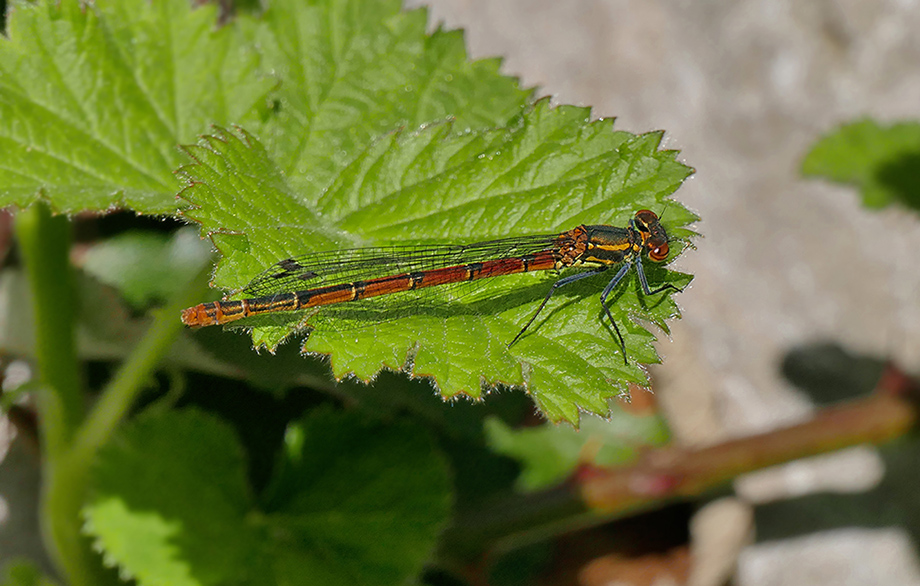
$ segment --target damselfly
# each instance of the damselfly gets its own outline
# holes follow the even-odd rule
[[[612,324],[626,363],[625,341],[610,311],[607,300],[613,290],[634,266],[644,295],[652,295],[668,290],[679,292],[683,290],[668,283],[651,291],[642,264],[643,253],[656,262],[664,261],[669,253],[668,237],[656,213],[640,209],[625,228],[602,225],[582,225],[560,234],[514,237],[463,245],[423,245],[362,248],[311,254],[282,260],[259,275],[240,291],[246,298],[205,303],[183,310],[181,317],[184,324],[194,327],[224,324],[255,315],[280,312],[290,312],[450,284],[533,271],[583,267],[585,271],[563,277],[553,284],[534,314],[510,343],[509,347],[521,338],[560,287],[603,272],[616,265],[618,269],[600,295],[601,306]]]

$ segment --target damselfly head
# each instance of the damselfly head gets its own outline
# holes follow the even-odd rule
[[[649,210],[641,210],[636,213],[634,220],[633,225],[640,233],[642,237],[643,247],[648,253],[649,258],[657,262],[660,262],[666,259],[669,253],[668,237],[666,231],[660,223],[659,218],[655,213]]]

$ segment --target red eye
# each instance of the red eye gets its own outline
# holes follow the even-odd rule
[[[666,241],[665,243],[654,245],[649,249],[649,257],[653,260],[659,262],[665,260],[669,253],[669,247]]]

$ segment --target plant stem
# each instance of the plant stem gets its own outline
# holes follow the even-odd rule
[[[46,204],[39,203],[17,214],[17,234],[32,292],[36,332],[36,358],[39,382],[37,397],[40,431],[43,449],[43,489],[41,507],[41,522],[46,546],[54,562],[70,584],[93,586],[110,582],[111,578],[102,567],[88,540],[80,531],[80,512],[85,501],[91,467],[97,452],[113,434],[164,354],[168,351],[182,326],[178,317],[180,310],[203,294],[208,268],[204,267],[188,287],[155,315],[152,324],[102,393],[94,408],[84,417],[82,385],[74,335],[77,307],[68,256],[70,245],[70,224],[65,216],[53,216]]]
[[[581,496],[590,508],[602,514],[622,514],[627,511],[642,510],[664,499],[678,499],[696,496],[726,484],[741,474],[796,460],[863,444],[884,444],[904,435],[918,423],[918,409],[912,398],[891,393],[881,386],[873,396],[819,410],[808,422],[699,449],[671,446],[649,453],[633,466],[614,470],[587,471],[581,483]]]
[[[35,329],[35,355],[40,385],[45,389],[37,394],[38,408],[42,418],[41,438],[45,457],[52,460],[63,453],[84,416],[84,404],[81,376],[75,341],[75,326],[77,302],[69,258],[71,232],[69,220],[64,216],[53,216],[48,206],[42,202],[16,214],[16,233],[31,290]]]
[[[81,375],[75,342],[76,298],[69,261],[70,225],[66,216],[53,216],[47,204],[40,202],[16,214],[16,233],[30,286],[35,329],[35,359],[38,371],[38,382],[36,396],[40,436],[43,452],[42,530],[48,552],[59,568],[72,578],[81,575],[88,550],[81,541],[76,517],[61,518],[51,512],[59,507],[50,487],[62,483],[60,472],[66,465],[70,442],[84,415]]]

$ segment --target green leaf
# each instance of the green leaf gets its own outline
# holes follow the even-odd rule
[[[328,412],[316,413],[290,429],[279,475],[265,507],[256,508],[246,481],[246,465],[236,437],[226,423],[196,410],[143,416],[126,427],[114,441],[102,450],[96,470],[94,496],[84,510],[87,532],[93,536],[109,562],[143,585],[190,585],[231,583],[340,584],[391,584],[404,582],[419,572],[449,512],[449,482],[445,465],[425,433],[407,424],[383,425],[366,423],[352,416]]]
[[[431,125],[416,132],[390,134],[373,144],[341,172],[314,207],[305,202],[255,138],[242,131],[236,134],[221,131],[187,150],[196,163],[181,169],[189,185],[181,195],[194,205],[186,214],[201,223],[224,256],[216,273],[215,285],[237,290],[275,261],[316,251],[399,242],[426,241],[466,242],[523,234],[552,234],[586,223],[624,226],[638,209],[666,210],[665,223],[676,228],[693,221],[695,216],[667,198],[693,170],[675,160],[673,151],[659,151],[660,133],[639,136],[613,131],[610,119],[590,122],[588,109],[571,107],[552,108],[543,100],[508,129],[457,133],[450,124]],[[350,374],[369,381],[383,368],[399,370],[411,363],[411,374],[431,377],[446,398],[460,394],[479,397],[484,386],[503,384],[525,386],[549,419],[577,422],[579,409],[607,414],[607,399],[620,393],[628,382],[647,383],[646,373],[635,364],[657,361],[650,333],[631,320],[631,315],[661,325],[678,311],[666,293],[645,299],[634,276],[624,281],[613,297],[613,313],[626,340],[631,365],[625,367],[611,331],[600,317],[599,294],[611,275],[593,277],[560,291],[528,333],[509,349],[508,345],[535,310],[556,277],[543,272],[479,281],[479,294],[453,301],[441,288],[429,288],[417,303],[413,292],[404,295],[403,306],[391,311],[386,305],[368,313],[353,304],[325,308],[310,324],[318,327],[307,340],[303,351],[330,355],[333,372],[338,379]],[[281,313],[268,318],[249,318],[255,344],[273,349],[296,329],[305,316]],[[685,285],[690,277],[645,264],[651,283]]]
[[[546,424],[536,427],[513,429],[496,417],[489,417],[484,424],[488,443],[496,452],[518,460],[523,465],[517,486],[524,491],[538,490],[565,480],[579,465],[588,463],[600,466],[616,466],[625,464],[635,459],[644,448],[665,445],[669,439],[669,433],[665,421],[658,415],[637,416],[617,409],[608,420],[592,417],[582,418],[580,429]]]
[[[166,300],[186,287],[188,282],[198,273],[210,258],[210,252],[207,246],[203,246],[197,235],[191,229],[182,229],[171,235],[153,232],[129,232],[112,237],[90,248],[83,259],[83,268],[101,281],[118,289],[129,303],[137,310]]]
[[[446,463],[429,435],[416,425],[406,422],[370,423],[357,416],[320,409],[289,427],[285,439],[286,450],[271,488],[263,502],[269,534],[285,534],[285,542],[299,545],[278,555],[276,579],[271,583],[305,583],[304,576],[309,575],[311,584],[384,585],[406,583],[406,579],[417,574],[432,552],[437,538],[448,519],[451,507],[451,485]]]
[[[802,163],[803,174],[811,176],[822,176],[833,181],[855,185],[861,189],[864,205],[871,208],[882,208],[896,202],[920,211],[920,123],[908,122],[884,126],[871,119],[864,119],[842,126],[817,142]]]
[[[459,129],[480,129],[504,125],[528,103],[531,92],[520,89],[514,79],[498,74],[499,59],[474,61],[468,61],[461,31],[426,33],[427,15],[425,10],[401,12],[401,0],[278,0],[271,2],[260,27],[252,29],[253,41],[264,53],[265,65],[284,80],[279,92],[277,116],[269,120],[265,128],[248,127],[264,141],[282,172],[303,201],[313,204],[350,162],[380,136],[401,128],[415,129],[424,123],[452,118]]]
[[[192,10],[188,0],[109,0],[86,4],[75,0],[31,2],[12,1],[6,37],[0,37],[0,149],[4,154],[0,176],[0,206],[25,206],[43,196],[59,211],[105,210],[115,206],[127,206],[145,214],[174,213],[177,184],[171,172],[182,162],[176,144],[190,141],[210,123],[255,122],[256,112],[275,82],[258,71],[259,55],[243,43],[237,28],[216,26],[216,6],[208,3]]]
[[[197,411],[185,411],[142,417],[134,421],[100,452],[94,475],[95,495],[83,511],[87,521],[85,531],[96,538],[109,564],[119,566],[124,576],[136,578],[141,584],[214,584],[238,580],[251,567],[247,562],[259,544],[245,520],[252,501],[246,479],[244,455],[231,429],[218,419]]]

